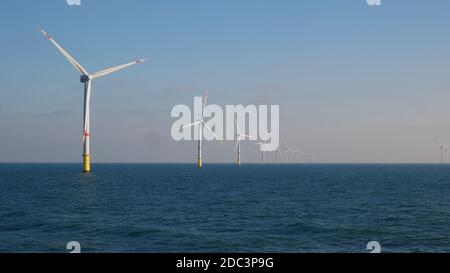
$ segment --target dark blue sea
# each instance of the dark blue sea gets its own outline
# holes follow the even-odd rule
[[[94,164],[92,174],[80,173],[81,164],[0,164],[0,252],[68,252],[65,245],[70,241],[79,241],[83,252],[317,252],[348,252],[365,253],[368,241],[379,241],[383,252],[450,252],[450,165],[328,165],[324,164],[272,165],[252,165],[210,164],[199,170],[192,164]]]

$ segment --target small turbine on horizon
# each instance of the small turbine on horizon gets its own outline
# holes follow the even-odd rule
[[[234,151],[237,151],[237,164],[240,165],[241,165],[241,141],[244,140],[252,138],[252,136],[243,134],[242,135],[236,119],[235,117],[234,123],[235,121],[236,129],[236,143]]]
[[[440,140],[439,141],[440,145],[440,149],[441,163],[447,163],[448,161],[448,156],[449,148],[448,144],[445,143]]]
[[[261,163],[264,164],[266,163],[265,154],[266,151],[271,149],[268,148],[270,147],[274,147],[274,146],[267,143],[267,141],[262,141],[255,143],[258,145],[260,145],[261,155]],[[264,148],[265,147],[267,148]]]
[[[46,32],[40,28],[40,31],[60,52],[72,65],[81,75],[80,78],[80,82],[84,84],[84,104],[83,127],[83,172],[90,172],[91,168],[90,167],[90,103],[92,88],[92,81],[97,78],[105,76],[109,74],[133,65],[144,62],[145,59],[138,60],[133,62],[109,68],[96,72],[91,74],[83,67],[64,49]]]
[[[292,156],[294,152],[294,150],[293,149],[288,147],[289,146],[286,146],[286,150],[285,151],[287,158],[287,163],[290,163],[292,158],[293,161],[294,159],[293,155],[292,157],[290,157],[291,154]]]
[[[260,147],[261,153],[261,162],[264,166],[265,162],[265,151],[262,147],[265,145],[268,145],[264,142],[258,142],[255,144],[260,145],[261,149]]]
[[[276,162],[278,165],[280,162],[280,158],[282,154],[281,148],[279,146],[275,152]]]
[[[282,149],[280,145],[279,151],[280,149],[280,158],[283,154],[285,155],[284,159],[286,164],[287,162],[288,164],[289,159],[288,150],[289,152],[288,146],[286,142],[284,142],[283,145]]]
[[[304,163],[304,154],[303,152],[299,150],[295,150],[294,152],[297,158],[299,164],[300,163]]]

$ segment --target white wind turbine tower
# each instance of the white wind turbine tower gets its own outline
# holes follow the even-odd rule
[[[234,150],[236,151],[237,149],[237,164],[240,165],[241,165],[241,141],[244,140],[249,139],[252,137],[249,135],[241,134],[241,132],[236,119],[235,117],[236,133],[236,145]]]
[[[299,155],[299,151],[294,149],[290,149],[292,150],[290,151],[292,155],[292,162],[294,163],[298,163],[300,158]]]
[[[314,161],[314,154],[312,153],[308,153],[310,154],[307,154],[308,159],[308,163],[313,163]]]
[[[261,163],[264,164],[265,164],[265,150],[261,148],[265,145],[268,145],[264,142],[259,142],[255,144],[260,145],[261,149],[260,148],[261,152]]]
[[[260,147],[261,153],[261,163],[264,164],[266,163],[265,156],[265,154],[266,150],[270,150],[267,148],[272,147],[274,147],[266,142],[268,141],[261,141],[256,143],[258,145],[260,145],[261,149]],[[263,149],[263,147],[265,147],[268,149]]]
[[[297,157],[298,163],[303,163],[304,161],[304,156],[303,152],[299,150],[295,150],[294,153],[295,153]]]
[[[289,148],[287,145],[285,149],[286,155],[286,159],[287,163],[290,163],[291,158],[290,155],[293,154],[294,151],[290,148]],[[293,157],[292,158],[293,160]]]
[[[297,162],[296,159],[298,159],[297,155],[297,151],[293,149],[291,149],[290,152],[292,156],[292,160],[291,158],[292,163],[296,163]]]
[[[104,76],[135,64],[141,63],[145,61],[145,59],[138,60],[133,62],[109,68],[96,72],[91,74],[84,68],[64,49],[46,32],[44,30],[40,30],[49,40],[72,65],[81,74],[80,78],[80,82],[84,84],[84,105],[83,128],[83,172],[90,172],[90,107],[90,103],[92,88],[92,80]]]
[[[439,139],[440,144],[441,158],[441,163],[446,163],[448,160],[448,156],[449,148],[448,144],[444,143],[440,140]]]
[[[276,154],[275,153],[276,159],[276,163],[279,164],[280,162],[280,158],[282,154],[281,148],[279,146],[275,152]]]
[[[202,168],[203,163],[202,158],[202,145],[203,131],[203,127],[204,127],[214,135],[216,139],[219,139],[217,135],[215,133],[204,121],[204,116],[208,95],[208,91],[206,91],[205,96],[203,103],[202,110],[202,115],[200,119],[190,124],[186,125],[182,127],[183,129],[199,125],[199,129],[198,150],[198,167]]]
[[[288,163],[289,158],[287,157],[289,157],[288,152],[288,146],[286,142],[284,142],[283,147],[282,149],[280,145],[280,158],[284,153],[285,155],[285,163]]]

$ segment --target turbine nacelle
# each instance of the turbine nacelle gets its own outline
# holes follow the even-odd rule
[[[81,75],[80,78],[80,82],[83,83],[87,82],[93,79],[93,76],[91,75]]]

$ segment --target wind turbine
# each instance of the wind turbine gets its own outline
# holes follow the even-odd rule
[[[202,114],[200,119],[190,124],[184,126],[181,128],[187,128],[199,125],[199,129],[198,150],[198,167],[201,168],[203,164],[202,159],[202,145],[203,131],[203,127],[204,127],[213,134],[216,138],[217,139],[219,139],[217,135],[215,133],[204,121],[204,116],[208,95],[208,91],[206,91],[205,96],[203,103],[202,110]]]
[[[236,133],[236,145],[234,150],[236,151],[237,149],[237,164],[240,165],[241,165],[241,156],[240,158],[241,150],[241,140],[244,140],[248,138],[250,139],[252,137],[249,135],[241,134],[239,126],[238,126],[236,118],[235,117]]]
[[[135,64],[141,63],[145,61],[145,59],[138,60],[133,62],[109,68],[96,72],[91,74],[82,66],[63,48],[51,37],[48,33],[41,29],[41,33],[48,38],[48,39],[72,65],[81,75],[80,78],[80,82],[84,84],[84,105],[83,128],[83,172],[90,172],[91,168],[90,167],[90,103],[92,88],[92,81],[97,78],[104,76]]]
[[[279,146],[275,152],[276,154],[275,153],[276,159],[276,163],[278,164],[281,162],[279,161],[281,156],[282,152],[280,147]]]
[[[284,153],[285,155],[285,163],[288,163],[289,159],[288,150],[288,146],[286,142],[284,142],[283,147],[282,149],[280,146],[280,158]]]
[[[263,146],[268,147],[274,147],[266,142],[268,141],[261,141],[256,143],[258,145],[260,145],[261,149],[260,148],[261,152],[261,163],[264,164],[265,164],[265,153],[266,149],[263,149]]]
[[[308,156],[308,163],[313,163],[314,161],[314,154],[313,153],[309,153]]]
[[[285,149],[286,157],[286,162],[289,163],[290,163],[290,158],[291,160],[290,156],[293,152],[293,150],[286,145]]]
[[[302,151],[298,150],[294,150],[294,152],[297,158],[297,162],[300,163],[304,163],[304,153]]]
[[[261,163],[264,164],[265,164],[265,152],[263,148],[262,150],[262,146],[264,145],[268,145],[264,142],[259,142],[255,144],[260,145],[261,149]]]
[[[294,163],[298,163],[299,158],[298,153],[298,151],[297,150],[291,149],[292,158],[292,162]]]
[[[447,159],[449,148],[448,144],[443,143],[440,139],[439,142],[440,142],[441,158],[441,163],[446,163],[448,160]]]

